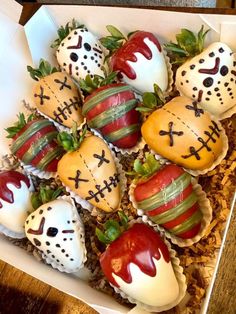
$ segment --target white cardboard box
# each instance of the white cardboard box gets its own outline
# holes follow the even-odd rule
[[[22,110],[22,100],[32,103],[31,95],[34,82],[26,71],[26,65],[37,65],[40,58],[44,58],[55,64],[55,59],[50,45],[57,36],[56,31],[60,25],[64,25],[73,18],[75,18],[86,25],[89,29],[100,37],[106,33],[105,26],[109,24],[117,26],[122,32],[126,33],[132,30],[141,29],[155,33],[161,43],[175,39],[175,34],[179,32],[180,28],[188,28],[194,31],[198,31],[201,25],[211,29],[208,37],[208,43],[221,40],[226,43],[236,52],[235,34],[236,16],[181,13],[153,10],[84,6],[42,6],[24,27],[18,24],[21,11],[21,6],[12,0],[2,0],[0,6],[0,36],[1,40],[0,53],[0,97],[1,101],[0,110],[0,157],[8,152],[8,142],[5,137],[4,128],[10,125],[18,112]],[[0,259],[18,268],[50,285],[87,303],[102,314],[128,313],[129,309],[116,303],[112,298],[89,287],[86,281],[87,273],[83,272],[68,275],[55,270],[50,267],[38,262],[34,257],[28,254],[23,250],[11,244],[4,236],[0,236]],[[205,314],[212,289],[230,220],[230,215],[228,219],[222,244],[215,266],[208,292],[204,303],[201,312]],[[136,308],[129,313],[146,313]],[[231,214],[233,210],[232,203]]]

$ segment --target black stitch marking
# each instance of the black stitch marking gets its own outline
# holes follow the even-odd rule
[[[45,95],[44,94],[44,89],[41,85],[40,88],[40,94],[34,94],[34,97],[39,97],[40,99],[40,105],[44,105],[44,101],[45,99],[49,100],[50,98],[49,96]]]
[[[80,178],[81,172],[82,171],[78,170],[76,171],[76,175],[73,179],[73,177],[68,177],[69,180],[75,181],[75,188],[78,189],[79,185],[80,180],[81,181],[83,182],[87,182],[90,181],[86,179],[82,179]]]
[[[185,107],[190,110],[193,110],[195,115],[195,117],[200,117],[202,113],[203,114],[204,114],[204,110],[200,108],[198,108],[197,104],[198,103],[194,101],[192,104],[192,106],[190,105],[186,105]]]
[[[80,107],[80,103],[78,98],[76,97],[74,97],[74,100],[70,98],[70,100],[69,98],[70,103],[64,102],[64,106],[63,108],[59,107],[57,107],[57,112],[55,111],[53,112],[54,116],[54,120],[59,123],[62,123],[64,118],[64,120],[66,120],[68,119],[67,112],[69,115],[72,114],[71,108],[72,109],[73,107],[76,111]]]
[[[98,168],[105,162],[106,163],[110,163],[110,161],[106,158],[105,157],[105,152],[102,148],[102,154],[100,155],[97,154],[93,154],[94,157],[98,159],[99,159]]]
[[[162,130],[160,130],[159,135],[162,136],[168,135],[170,139],[170,146],[173,146],[174,144],[174,139],[173,137],[174,135],[181,136],[184,134],[183,131],[173,131],[173,126],[174,124],[171,120],[168,124],[169,129],[168,131]]]
[[[71,91],[71,86],[69,84],[65,84],[67,83],[67,78],[65,75],[64,80],[63,82],[58,79],[55,79],[54,82],[62,85],[60,87],[60,88],[58,89],[63,90],[64,87],[70,89]]]

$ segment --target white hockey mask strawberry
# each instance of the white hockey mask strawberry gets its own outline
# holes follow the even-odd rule
[[[236,94],[235,90],[236,84],[236,60],[235,55],[227,45],[221,42],[217,42],[212,44],[200,54],[189,60],[178,68],[176,76],[176,85],[180,93],[194,100],[198,101],[204,109],[221,119],[231,116],[232,114],[236,112]]]
[[[61,42],[56,52],[56,56],[59,64],[64,72],[65,71],[75,79],[83,79],[89,74],[92,78],[94,74],[98,75],[103,76],[104,74],[101,68],[103,67],[105,56],[103,50],[97,38],[90,32],[85,28],[78,28],[71,31],[67,37]]]
[[[50,263],[53,267],[65,272],[76,272],[82,267],[86,257],[86,252],[84,244],[84,229],[79,216],[75,207],[71,202],[62,199],[58,199],[42,205],[27,218],[25,225],[25,231],[28,239],[42,252],[42,256],[49,265]]]

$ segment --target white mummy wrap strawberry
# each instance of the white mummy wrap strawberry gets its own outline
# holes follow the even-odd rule
[[[227,45],[221,42],[213,43],[203,50],[203,46],[198,50],[196,49],[190,54],[187,48],[186,49],[190,56],[186,60],[177,70],[176,75],[176,86],[181,94],[197,102],[206,110],[218,118],[221,119],[232,116],[236,111],[236,95],[235,91],[236,77],[236,60],[235,55]],[[186,30],[182,30],[181,34],[177,35],[179,40],[184,36]],[[171,49],[174,44],[170,44],[169,47]],[[190,35],[195,37],[193,33],[189,32]],[[205,35],[202,35],[204,40]]]
[[[180,288],[172,263],[168,247],[157,232],[150,227],[142,223],[136,223],[121,234],[117,233],[117,237],[110,238],[110,243],[100,257],[100,265],[106,277],[111,285],[123,293],[136,304],[143,306],[148,306],[150,310],[156,310],[161,307],[166,306],[166,310],[170,304],[178,300],[180,292]],[[109,243],[109,233],[108,229],[104,233],[97,229],[96,232],[99,240]],[[110,220],[107,226],[115,227],[118,223]]]
[[[86,251],[84,243],[84,229],[75,206],[69,201],[62,199],[58,199],[42,205],[28,217],[25,223],[25,231],[27,237],[37,249],[41,251],[43,259],[49,264],[61,271],[70,273],[75,272],[82,268],[86,259]]]
[[[103,49],[98,40],[87,28],[83,26],[79,26],[79,24],[72,20],[72,24],[68,23],[65,27],[61,27],[58,31],[59,39],[56,40],[52,47],[57,47],[56,56],[57,60],[63,71],[65,71],[76,80],[85,78],[87,74],[92,76],[97,75],[104,75],[102,68],[104,64],[105,57]]]
[[[111,51],[111,56],[109,63],[112,71],[118,71],[122,81],[132,86],[140,92],[152,92],[155,83],[160,87],[163,92],[167,90],[169,83],[167,63],[160,44],[156,37],[152,33],[144,31],[138,31],[133,33],[127,38],[114,27],[110,25],[106,27],[111,34],[111,36],[102,38],[101,42],[105,47]],[[113,45],[110,44],[112,40]],[[115,44],[113,43],[116,38]]]
[[[5,235],[16,238],[24,238],[25,236],[24,224],[27,217],[32,210],[31,200],[30,183],[29,179],[23,174],[16,171],[10,170],[8,171],[1,171],[0,174],[0,232],[3,232]]]

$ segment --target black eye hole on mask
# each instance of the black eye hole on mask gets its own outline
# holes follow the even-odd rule
[[[47,231],[47,236],[51,237],[55,237],[57,235],[58,231],[58,229],[54,227],[49,227]]]
[[[203,85],[206,87],[211,87],[213,85],[214,81],[212,77],[208,77],[203,80]]]
[[[229,70],[227,66],[223,65],[225,66],[222,66],[220,70],[220,74],[223,76],[227,75]]]
[[[74,62],[76,62],[78,59],[78,55],[75,53],[73,51],[70,55],[70,59]]]
[[[90,44],[86,43],[84,43],[84,47],[86,51],[90,51],[91,49],[91,48]]]

